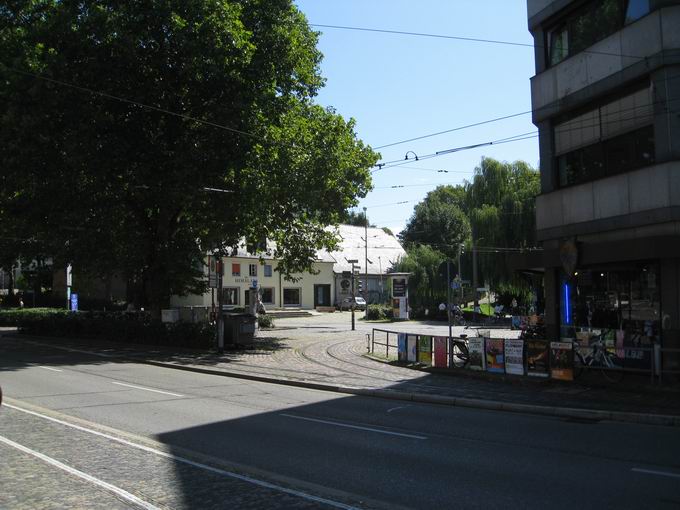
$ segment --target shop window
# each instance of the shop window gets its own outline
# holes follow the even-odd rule
[[[548,59],[549,65],[555,65],[570,56],[585,50],[594,44],[621,29],[627,24],[634,22],[648,13],[650,9],[649,0],[592,0],[579,9],[569,15],[548,31]]]
[[[273,305],[275,302],[275,297],[274,288],[261,288],[261,292],[262,294],[261,298],[263,303]]]
[[[249,264],[249,276],[254,277],[258,276],[257,275],[257,264]]]
[[[232,263],[232,276],[240,276],[240,263]]]
[[[268,264],[265,264],[264,267],[264,276],[267,277],[271,277],[272,275],[272,265]]]
[[[223,289],[223,304],[229,306],[237,306],[239,303],[239,288],[232,288],[228,287]]]
[[[284,306],[301,306],[301,292],[299,288],[283,288],[283,302]]]

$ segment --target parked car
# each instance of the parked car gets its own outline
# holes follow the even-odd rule
[[[341,302],[339,307],[341,311],[344,310],[352,310],[352,304],[354,303],[356,309],[361,310],[365,310],[367,304],[364,298],[358,296],[354,298],[350,297],[344,298]]]

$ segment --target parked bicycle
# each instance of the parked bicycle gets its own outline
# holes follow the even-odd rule
[[[452,353],[451,358],[454,366],[460,368],[465,367],[469,362],[469,351],[466,340],[467,336],[462,334],[460,338],[451,338],[451,342],[450,347]]]
[[[610,382],[620,382],[623,378],[625,374],[623,364],[624,358],[618,358],[615,353],[608,350],[605,344],[604,339],[606,332],[602,332],[597,338],[596,341],[588,346],[583,346],[574,341],[574,376],[579,377],[586,369],[598,369],[606,380]]]

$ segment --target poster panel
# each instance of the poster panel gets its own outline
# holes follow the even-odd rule
[[[432,366],[432,337],[430,336],[422,335],[418,337],[418,362]]]
[[[439,337],[434,337],[434,366],[443,368],[447,366],[447,337],[437,336]]]
[[[407,361],[407,335],[404,333],[398,333],[398,361]]]
[[[472,370],[477,370],[482,371],[485,369],[484,346],[484,338],[480,337],[475,338],[468,338],[469,364],[469,368]]]
[[[573,343],[569,341],[565,342],[550,342],[550,357],[551,377],[554,379],[561,380],[572,381],[574,377],[573,368],[574,358]]]
[[[504,356],[504,339],[499,339],[485,338],[486,370],[493,373],[504,373],[505,369],[504,368],[505,361]]]
[[[549,363],[549,341],[545,340],[527,340],[525,344],[526,348],[527,364],[527,375],[533,377],[539,377],[546,378],[550,376]]]
[[[521,339],[505,339],[504,342],[505,366],[505,371],[507,374],[520,375],[524,375],[524,341]]]
[[[417,362],[417,335],[407,335],[407,361],[412,362]]]

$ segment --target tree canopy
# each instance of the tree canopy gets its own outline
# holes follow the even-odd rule
[[[341,221],[344,212],[371,189],[369,169],[379,156],[357,139],[353,123],[313,101],[324,81],[318,69],[322,56],[316,47],[318,36],[290,0],[140,0],[135,2],[60,0],[16,0],[0,5],[0,163],[0,229],[11,228],[11,237],[23,240],[22,251],[36,244],[58,264],[73,263],[74,269],[96,276],[124,273],[139,290],[139,300],[157,310],[173,295],[202,290],[201,264],[207,250],[227,251],[241,241],[272,240],[285,274],[309,268],[319,247],[333,248],[335,237],[324,227]]]

